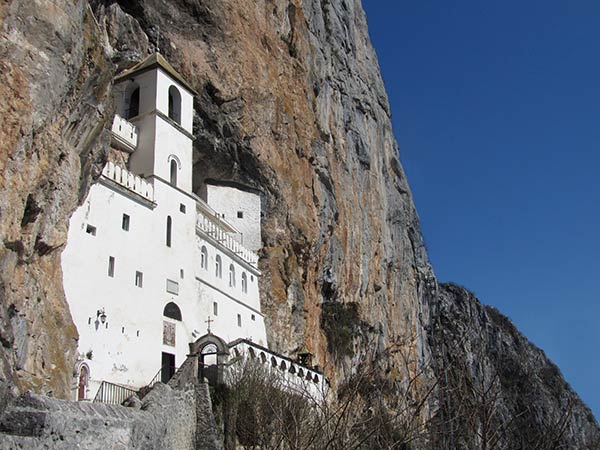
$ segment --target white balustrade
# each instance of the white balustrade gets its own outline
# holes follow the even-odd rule
[[[197,230],[201,231],[209,236],[253,266],[257,267],[258,257],[254,252],[247,249],[234,239],[232,235],[225,230],[225,226],[219,217],[206,214],[199,210],[197,210]]]
[[[113,181],[131,191],[153,202],[154,201],[153,186],[140,177],[135,175],[123,168],[109,161],[104,168],[102,174],[104,177]]]
[[[126,150],[132,151],[137,148],[138,140],[138,131],[137,127],[125,119],[118,115],[115,115],[111,129],[113,136],[117,139],[118,143],[125,147]]]

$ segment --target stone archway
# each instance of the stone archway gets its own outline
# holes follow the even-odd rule
[[[225,365],[229,357],[229,348],[226,342],[217,336],[209,333],[201,337],[194,342],[190,344],[190,354],[195,355],[198,359],[198,377],[200,381],[207,379],[211,385],[224,383],[224,373]]]

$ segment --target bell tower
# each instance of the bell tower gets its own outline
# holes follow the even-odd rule
[[[192,145],[193,97],[196,93],[178,72],[159,53],[155,53],[115,78],[115,102],[117,106],[117,113],[133,124],[138,128],[138,146],[129,159],[129,169],[135,174],[148,179],[159,178],[186,192],[192,192]]]

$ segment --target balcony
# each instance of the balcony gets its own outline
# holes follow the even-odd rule
[[[111,140],[112,145],[121,150],[131,153],[137,148],[138,140],[138,131],[137,127],[125,119],[118,115],[115,115],[111,130],[112,139]]]
[[[239,233],[233,226],[217,215],[204,201],[197,199],[197,206],[196,211],[197,215],[196,228],[197,232],[206,235],[238,256],[249,264],[256,268],[258,261],[258,255],[242,246],[235,238],[235,233]]]
[[[108,162],[102,172],[104,179],[108,179],[129,191],[136,194],[153,203],[154,201],[154,190],[152,185],[140,177],[118,166],[111,162]]]

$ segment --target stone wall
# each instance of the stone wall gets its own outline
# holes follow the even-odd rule
[[[18,398],[8,406],[0,418],[0,448],[7,450],[11,449],[92,449],[187,450],[196,448],[196,388],[202,393],[201,400],[208,403],[208,411],[212,414],[210,407],[210,399],[206,397],[207,387],[189,385],[183,390],[172,389],[167,385],[158,383],[143,399],[139,408],[84,402],[72,402],[28,393]],[[211,420],[204,409],[203,422]],[[210,449],[215,447],[205,445],[197,448]]]

